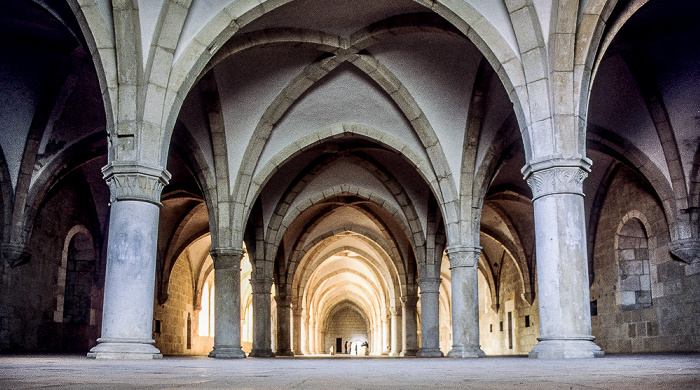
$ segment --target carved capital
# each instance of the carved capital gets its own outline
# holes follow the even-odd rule
[[[418,280],[421,294],[430,293],[439,293],[439,289],[442,279],[440,278],[422,278]]]
[[[160,199],[162,190],[169,181],[171,177],[167,171],[159,167],[155,167],[135,164],[128,164],[115,162],[103,168],[102,168],[104,180],[106,181],[110,189],[110,201],[113,203],[117,201],[128,200],[135,200],[149,202],[161,206]]]
[[[245,252],[243,249],[235,248],[212,248],[210,251],[214,265],[214,270],[223,269],[227,269],[240,270],[240,262]]]
[[[690,264],[700,261],[700,239],[682,239],[680,240],[675,240],[669,243],[669,249],[672,255],[684,262]]]
[[[2,243],[2,257],[4,262],[10,267],[15,267],[28,262],[30,258],[29,252],[25,249],[25,245],[19,243],[12,242],[8,243]]]
[[[482,249],[480,246],[473,247],[469,246],[454,246],[446,248],[446,252],[450,263],[450,269],[461,267],[474,267],[478,264],[478,260]]]
[[[591,163],[589,159],[583,158],[574,160],[561,160],[553,159],[530,164],[524,167],[522,171],[524,177],[532,191],[534,200],[547,195],[556,194],[575,194],[583,196],[583,182],[590,172]]]

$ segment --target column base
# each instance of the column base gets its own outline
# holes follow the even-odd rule
[[[439,348],[422,348],[418,351],[417,356],[420,357],[432,358],[435,357],[442,357],[444,356],[442,352],[441,352]]]
[[[529,358],[554,359],[581,358],[587,358],[604,357],[604,352],[593,341],[595,337],[589,336],[581,337],[559,338],[538,338],[538,344],[533,348],[529,354]]]
[[[159,350],[153,345],[156,341],[152,340],[128,339],[115,339],[97,338],[98,345],[92,348],[87,355],[88,358],[99,359],[159,359],[163,357]]]
[[[392,357],[396,357],[401,356],[399,352],[393,351],[389,353],[389,356]]]
[[[304,353],[302,352],[293,352],[293,355],[296,356],[304,356]]]
[[[417,350],[405,350],[400,353],[400,356],[416,356],[418,352]]]
[[[285,350],[287,351],[277,351],[274,355],[279,357],[282,356],[293,356],[295,355],[293,351],[289,350]]]
[[[274,357],[277,355],[270,349],[252,349],[250,353],[247,355],[250,357],[254,357],[269,358]]]
[[[219,346],[214,346],[214,349],[210,352],[208,356],[214,358],[226,358],[230,359],[235,358],[245,358],[246,356],[245,352],[242,351],[241,347]]]
[[[452,350],[447,354],[447,357],[452,358],[482,358],[487,355],[481,350],[479,346],[471,347],[466,348],[462,346],[453,346]]]

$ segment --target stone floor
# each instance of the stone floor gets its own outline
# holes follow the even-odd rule
[[[50,388],[95,389],[139,388],[150,389],[192,388],[322,388],[327,389],[366,388],[379,389],[390,388],[473,389],[514,388],[537,389],[700,389],[700,354],[684,355],[614,355],[599,359],[537,360],[520,357],[490,357],[482,359],[448,359],[392,358],[308,357],[264,359],[221,360],[202,357],[169,357],[154,361],[110,361],[90,360],[80,356],[33,355],[19,356],[0,356],[0,389]]]

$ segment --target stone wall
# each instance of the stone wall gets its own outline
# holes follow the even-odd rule
[[[481,348],[488,355],[504,355],[527,354],[537,342],[536,338],[539,334],[539,327],[538,304],[536,298],[531,306],[523,297],[522,282],[517,268],[512,260],[508,258],[502,265],[503,268],[498,275],[500,281],[499,285],[498,308],[493,304],[489,288],[483,276],[479,274],[479,315]],[[512,346],[509,337],[509,328],[512,333]]]
[[[333,317],[328,319],[328,324],[325,336],[323,352],[326,353],[330,350],[330,347],[336,345],[336,338],[342,338],[343,346],[346,341],[355,342],[370,342],[367,325],[363,317],[354,310],[348,308],[344,308],[334,314]]]
[[[622,168],[613,180],[601,210],[594,251],[594,280],[591,287],[591,298],[597,309],[597,315],[592,315],[593,334],[599,346],[606,352],[641,352],[700,351],[700,327],[697,319],[700,315],[700,264],[689,265],[672,258],[668,250],[669,232],[664,213],[657,199],[647,190],[648,186],[629,169]],[[635,224],[641,225],[646,236],[646,240],[639,236],[640,228],[629,230]],[[646,295],[646,274],[651,288],[649,301]]]
[[[156,342],[155,346],[165,355],[195,354],[195,336],[198,340],[197,332],[198,314],[194,312],[193,302],[194,290],[192,284],[192,278],[187,258],[183,253],[178,258],[173,266],[168,287],[168,300],[162,305],[155,305],[154,314],[154,330],[153,337]],[[188,317],[190,325],[188,330]],[[160,325],[155,324],[158,321]]]
[[[71,277],[59,284],[59,276],[67,233],[75,226],[81,225],[86,227],[93,237],[93,241],[99,244],[101,240],[95,217],[92,197],[80,171],[75,171],[58,186],[51,191],[37,213],[31,238],[27,248],[30,253],[30,261],[13,268],[2,265],[2,282],[0,286],[0,352],[38,351],[86,353],[95,344],[100,332],[104,276],[104,264],[101,260],[100,245],[96,245],[95,260],[87,267],[73,263],[74,271],[76,266],[82,269],[79,282]],[[64,318],[63,314],[56,318],[55,312],[62,313],[57,299],[59,295],[75,298],[79,296],[78,301],[69,303],[75,313],[79,313],[80,319]],[[74,285],[70,293],[66,295],[66,283]],[[74,289],[79,284],[79,293]]]

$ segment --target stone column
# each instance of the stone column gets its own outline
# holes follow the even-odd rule
[[[310,330],[309,317],[308,313],[304,313],[303,318],[302,316],[303,324],[302,329],[299,330],[302,332],[302,350],[301,348],[302,354],[307,355],[312,353],[309,347],[310,335]]]
[[[235,248],[212,248],[210,252],[214,263],[215,307],[215,334],[214,347],[208,356],[216,358],[245,358],[246,356],[241,347],[240,312],[240,261],[245,252],[241,249]]]
[[[530,353],[531,358],[579,358],[603,356],[603,351],[594,343],[591,329],[586,232],[582,183],[590,171],[590,160],[584,158],[579,160],[549,160],[528,165],[523,170],[524,177],[532,190],[534,211],[540,332],[539,342]]]
[[[269,278],[255,278],[251,279],[253,316],[253,342],[252,349],[249,356],[254,357],[271,357],[275,356],[271,348],[271,287],[273,283],[273,279]]]
[[[401,351],[401,342],[402,338],[401,333],[401,319],[400,321],[401,314],[398,308],[395,306],[391,308],[391,347],[390,356],[399,356]]]
[[[160,168],[126,164],[115,163],[103,168],[104,177],[110,189],[111,201],[101,336],[97,341],[99,343],[86,355],[90,358],[107,359],[149,359],[162,357],[152,338],[155,277],[158,229],[161,191],[170,179],[170,174]]]
[[[484,352],[480,349],[479,332],[478,281],[478,261],[481,251],[481,247],[453,246],[446,249],[449,260],[451,273],[452,315],[452,323],[453,345],[447,356],[456,358],[479,357],[485,357]]]
[[[302,313],[302,309],[300,305],[294,302],[292,310],[293,318],[292,330],[293,334],[293,349],[294,355],[303,355],[301,343],[301,337],[302,333],[301,331]]]
[[[389,311],[382,321],[383,343],[381,351],[380,351],[382,355],[388,355],[391,351],[391,314]]]
[[[275,299],[277,303],[277,347],[276,356],[295,356],[291,349],[290,337],[291,335],[290,323],[291,303],[289,297],[277,295]]]
[[[309,350],[311,354],[318,354],[317,346],[317,342],[315,328],[315,321],[312,317],[309,321],[308,334],[309,346]]]
[[[441,282],[441,278],[427,278],[423,279],[419,279],[421,306],[421,313],[422,345],[417,355],[420,357],[442,357],[443,353],[440,351],[439,316],[439,289]]]
[[[403,330],[402,328],[403,342],[401,356],[416,356],[418,350],[417,343],[417,304],[418,298],[415,296],[401,296],[402,304]]]

